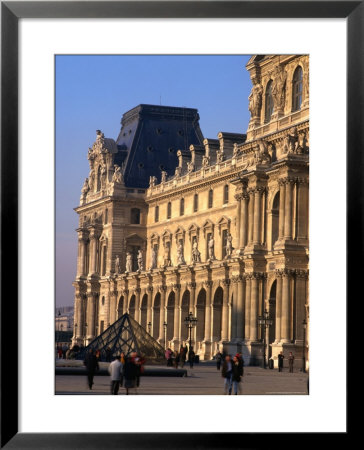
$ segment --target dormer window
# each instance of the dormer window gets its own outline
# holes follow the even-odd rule
[[[302,69],[299,65],[295,71],[293,76],[292,87],[292,112],[300,110],[302,102]]]

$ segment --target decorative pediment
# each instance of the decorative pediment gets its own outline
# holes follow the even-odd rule
[[[206,238],[206,234],[209,233],[213,233],[214,227],[214,225],[212,221],[208,219],[207,219],[203,225],[204,238],[205,236]]]
[[[223,229],[227,229],[230,230],[230,227],[231,221],[228,217],[224,215],[224,216],[220,217],[222,218],[218,221],[217,227],[218,225],[219,234],[221,234],[221,230]]]
[[[194,223],[190,225],[188,229],[188,235],[191,242],[192,236],[196,236],[198,239],[199,234],[199,230],[200,230],[198,226]]]
[[[185,235],[185,231],[183,227],[179,226],[176,231],[175,234],[176,242],[178,243],[180,239],[183,239],[184,241]]]

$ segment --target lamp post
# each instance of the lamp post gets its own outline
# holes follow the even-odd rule
[[[165,320],[163,324],[164,332],[164,341],[165,347],[167,350],[167,323]]]
[[[197,318],[192,316],[194,315],[192,313],[191,311],[187,317],[186,315],[184,322],[189,331],[189,350],[191,349],[192,339],[192,335],[191,337],[192,331],[192,330],[197,324]]]
[[[147,326],[148,324],[148,333],[151,334],[151,330],[152,324],[151,322],[148,322]]]
[[[302,372],[304,373],[306,372],[305,365],[305,360],[306,342],[306,333],[307,323],[305,319],[304,319],[302,323],[303,329],[303,346],[302,363]]]
[[[266,330],[273,324],[273,320],[270,317],[270,316],[269,312],[265,309],[262,316],[258,316],[258,324],[262,327],[263,343],[263,368],[266,369],[266,340],[265,338],[266,334]]]
[[[87,329],[88,325],[86,321],[85,326],[85,330],[84,341],[84,345],[86,348],[86,343]]]

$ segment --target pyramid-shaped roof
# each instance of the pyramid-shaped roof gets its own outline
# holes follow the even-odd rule
[[[164,349],[142,326],[126,313],[97,337],[79,354],[78,358],[83,359],[86,353],[91,349],[100,351],[100,360],[106,360],[106,349],[110,347],[112,356],[120,355],[122,351],[126,356],[134,351],[148,360],[153,359],[164,359]]]

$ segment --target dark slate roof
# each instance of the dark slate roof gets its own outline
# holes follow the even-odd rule
[[[149,184],[149,177],[154,174],[160,182],[161,170],[165,170],[169,176],[173,175],[178,162],[176,154],[178,150],[189,154],[189,148],[190,144],[203,145],[203,136],[199,124],[199,115],[197,109],[142,104],[123,114],[121,122],[121,129],[117,141],[118,152],[115,156],[115,163],[120,165],[124,164],[124,178],[126,187],[134,187],[147,188]]]

